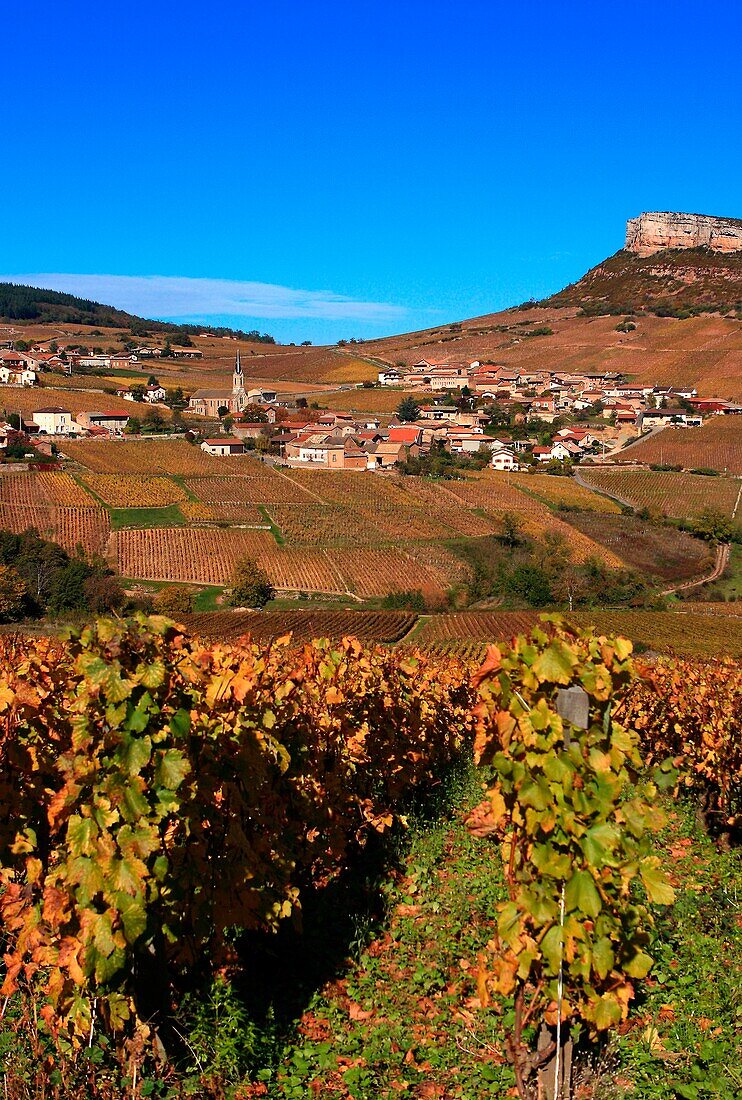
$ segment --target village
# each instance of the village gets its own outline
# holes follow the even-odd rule
[[[631,385],[619,374],[601,371],[572,374],[545,369],[530,373],[479,360],[423,359],[408,367],[385,367],[378,371],[376,383],[360,383],[357,389],[399,390],[400,401],[395,415],[322,410],[322,406],[296,394],[246,385],[241,358],[237,351],[230,388],[197,388],[190,394],[179,393],[180,411],[194,418],[181,429],[208,454],[228,457],[255,449],[271,461],[294,467],[365,471],[385,470],[441,449],[453,457],[478,456],[482,463],[502,472],[550,464],[572,464],[610,456],[643,435],[667,427],[699,427],[707,417],[742,413],[740,404],[699,396],[697,389]],[[101,410],[78,411],[56,401],[35,409],[30,417],[0,424],[0,450],[27,439],[41,455],[57,453],[57,440],[68,438],[119,438],[140,432],[140,417],[124,411],[107,409],[101,392]],[[42,387],[46,371],[126,370],[159,356],[161,348],[138,347],[135,352],[104,356],[34,348],[28,351],[0,348],[0,383],[5,386]],[[117,398],[166,411],[175,407],[171,393],[151,374],[146,385],[115,390]],[[176,354],[198,359],[199,350],[186,348]],[[203,432],[193,424],[202,419],[209,424]],[[63,390],[71,405],[72,390]],[[156,426],[166,425],[155,416]]]

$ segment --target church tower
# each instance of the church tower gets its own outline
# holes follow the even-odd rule
[[[244,391],[244,378],[241,363],[239,348],[236,355],[235,365],[233,375],[233,380],[232,393],[236,396]]]
[[[231,411],[243,412],[242,411],[247,403],[247,396],[244,387],[244,377],[242,369],[239,348],[236,355],[235,365],[233,374],[232,397],[230,404]]]

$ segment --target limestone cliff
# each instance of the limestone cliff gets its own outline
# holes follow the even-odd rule
[[[665,249],[706,248],[716,252],[727,253],[742,251],[742,221],[733,219],[693,214],[666,212],[645,213],[627,222],[625,250],[643,256],[648,256]]]

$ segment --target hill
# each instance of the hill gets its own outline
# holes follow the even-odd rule
[[[478,359],[528,371],[544,368],[574,372],[593,371],[618,372],[639,383],[693,385],[711,396],[742,399],[742,222],[702,215],[659,213],[642,215],[628,222],[625,247],[587,272],[581,279],[540,302],[533,301],[497,313],[364,344],[363,354],[386,362],[408,365],[420,359]]]
[[[588,316],[578,306],[534,305],[527,308],[513,309],[436,328],[363,344],[362,353],[391,364],[411,364],[421,359],[478,359],[528,371],[545,368],[579,373],[588,370],[616,371],[642,384],[695,385],[705,394],[731,400],[742,400],[742,324],[735,319],[707,313],[682,319],[645,313],[632,316],[636,328],[626,333],[616,329],[623,322],[614,316]]]
[[[742,250],[735,245],[739,222],[696,215],[643,215],[629,223],[626,247],[587,272],[582,279],[546,299],[484,316],[440,325],[430,329],[335,347],[273,346],[272,337],[213,328],[214,337],[201,337],[201,327],[145,320],[108,306],[52,291],[0,284],[0,320],[13,321],[17,328],[6,335],[15,340],[18,327],[39,342],[69,336],[95,344],[94,326],[119,329],[123,340],[130,334],[149,334],[149,342],[159,344],[179,333],[203,353],[203,360],[169,380],[188,389],[205,384],[226,384],[237,347],[229,338],[242,337],[242,356],[250,356],[250,377],[258,384],[266,381],[283,388],[342,386],[375,380],[378,370],[388,364],[411,364],[421,359],[477,359],[527,371],[545,368],[572,372],[593,371],[617,372],[640,384],[694,385],[707,396],[742,401]],[[394,393],[374,391],[362,396],[365,411],[389,411]],[[72,325],[76,331],[60,333],[53,325]],[[339,395],[338,402],[359,401],[357,395]],[[687,237],[692,247],[675,247]],[[658,247],[668,241],[674,248]],[[633,328],[622,322],[630,317]]]
[[[723,253],[703,247],[666,249],[643,255],[623,249],[589,271],[580,280],[541,302],[545,306],[577,306],[587,316],[632,314],[647,312],[663,317],[686,318],[702,312],[715,312],[742,320],[742,251]]]
[[[92,325],[104,328],[129,328],[135,335],[150,332],[167,333],[173,335],[195,335],[203,331],[203,325],[176,324],[139,317],[110,306],[62,292],[9,283],[0,283],[0,321],[27,324],[71,324]],[[220,327],[211,331],[219,335],[234,335],[260,342],[275,343],[272,337],[254,332],[250,333]]]

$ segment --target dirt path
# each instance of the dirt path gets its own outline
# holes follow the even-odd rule
[[[716,551],[716,560],[714,568],[711,574],[698,579],[682,583],[662,591],[661,595],[668,595],[672,593],[689,589],[703,584],[711,582],[721,577],[727,566],[729,561],[730,547],[728,543],[718,544]]]

